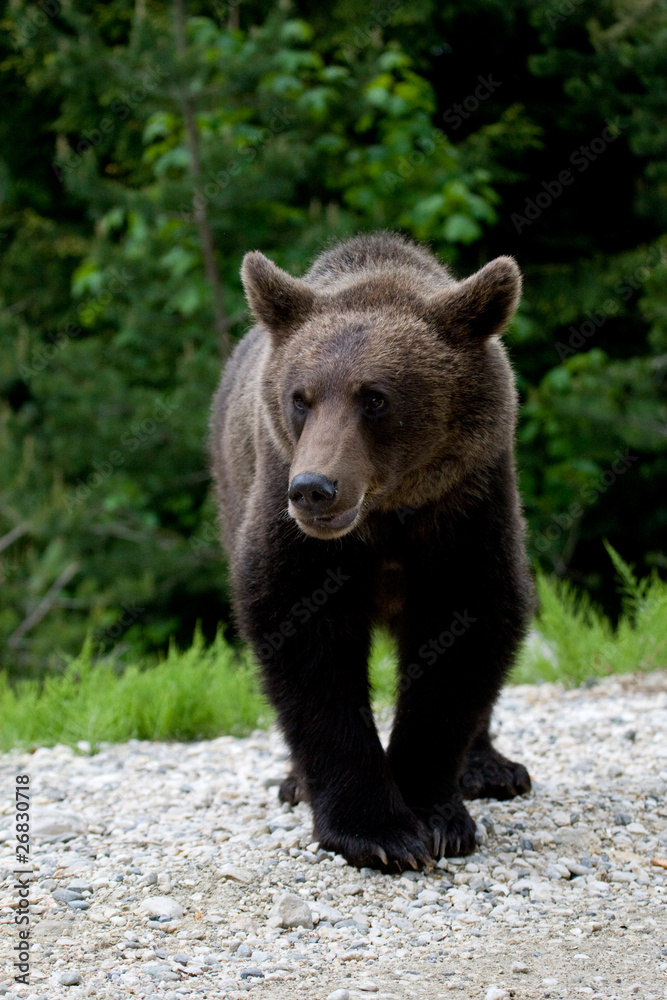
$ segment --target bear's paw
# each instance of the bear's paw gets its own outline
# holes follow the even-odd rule
[[[444,804],[431,807],[416,807],[414,811],[428,831],[427,843],[432,857],[437,860],[444,857],[457,857],[473,853],[476,848],[476,825],[463,803],[454,799]]]
[[[403,872],[410,869],[417,870],[424,866],[432,868],[433,860],[427,847],[428,833],[411,813],[407,812],[404,817],[391,817],[383,823],[378,823],[376,829],[367,831],[364,835],[335,828],[333,824],[321,819],[316,822],[314,835],[322,849],[340,854],[352,865],[358,868],[369,867],[389,873]]]
[[[295,772],[292,772],[282,781],[279,787],[278,798],[281,803],[293,806],[297,805],[301,801],[308,802],[308,796],[304,784]]]
[[[530,792],[531,788],[531,780],[527,770],[522,764],[509,760],[492,747],[488,750],[471,752],[468,756],[464,770],[459,779],[459,784],[462,795],[467,799],[490,798],[505,800]]]

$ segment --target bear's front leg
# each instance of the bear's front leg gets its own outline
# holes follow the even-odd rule
[[[494,798],[500,800],[505,800],[527,793],[531,790],[531,780],[527,769],[520,763],[508,759],[493,746],[489,731],[490,709],[483,718],[478,734],[468,748],[463,769],[459,781],[460,789],[464,798]]]
[[[405,801],[431,831],[430,846],[433,857],[464,855],[475,849],[475,825],[464,804],[460,783],[467,762],[488,764],[499,757],[488,740],[478,748],[484,759],[474,757],[474,739],[483,739],[490,711],[523,637],[532,606],[532,589],[520,545],[520,523],[511,502],[503,512],[500,496],[497,500],[500,510],[480,510],[442,531],[437,545],[432,536],[426,544],[419,545],[419,524],[410,527],[416,536],[406,548],[407,605],[398,632],[401,666],[400,691],[388,758]],[[514,777],[525,784],[522,765],[510,765],[521,770]]]
[[[244,552],[235,560],[234,585],[237,615],[261,665],[265,689],[275,707],[304,793],[313,810],[315,836],[322,848],[340,853],[353,865],[380,867],[394,872],[430,862],[426,841],[427,833],[405,803],[390,770],[375,727],[369,703],[367,664],[370,624],[370,574],[359,547],[296,537],[292,528],[261,542],[248,538]],[[287,798],[295,792],[291,785],[285,786]]]

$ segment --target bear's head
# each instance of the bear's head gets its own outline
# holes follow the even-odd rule
[[[295,279],[258,252],[250,252],[243,261],[242,277],[250,308],[269,334],[262,370],[262,416],[277,447],[290,466],[285,498],[289,513],[306,534],[323,540],[339,537],[362,525],[370,511],[424,506],[464,489],[484,490],[484,472],[513,444],[517,400],[511,368],[499,339],[517,307],[521,288],[521,274],[513,258],[499,257],[465,280],[455,281],[442,267],[439,277],[400,267],[366,268],[319,281]]]

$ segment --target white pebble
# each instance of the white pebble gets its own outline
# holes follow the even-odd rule
[[[139,909],[151,915],[162,916],[172,918],[181,918],[184,913],[183,907],[177,901],[170,897],[164,896],[149,897],[142,901]]]
[[[227,878],[246,884],[250,883],[252,881],[253,877],[252,873],[246,869],[231,865],[222,865],[218,870],[218,875],[222,878]]]
[[[525,764],[534,778],[534,794],[508,801],[469,802],[479,835],[472,857],[443,859],[434,869],[391,875],[358,870],[312,841],[312,814],[307,804],[279,807],[271,779],[286,772],[287,748],[274,727],[241,739],[229,736],[188,744],[133,741],[120,745],[102,744],[95,756],[83,756],[63,746],[0,755],[0,787],[11,788],[18,773],[30,773],[35,825],[48,820],[44,838],[35,837],[31,889],[38,943],[49,952],[48,984],[64,1000],[82,992],[114,992],[175,1000],[176,994],[247,997],[262,989],[260,976],[241,977],[254,967],[279,994],[294,992],[308,971],[308,995],[321,998],[408,997],[467,994],[500,998],[535,974],[534,995],[566,989],[552,974],[537,988],[542,973],[567,965],[593,979],[599,936],[626,922],[633,941],[640,921],[649,942],[663,925],[666,872],[649,862],[666,854],[664,803],[667,798],[667,758],[664,743],[667,671],[602,681],[593,689],[566,690],[552,684],[508,688],[501,696],[494,721],[500,751]],[[622,964],[624,996],[650,994],[642,948],[629,947],[611,959]],[[9,863],[0,874],[0,912],[11,921],[17,898]],[[495,974],[506,981],[480,987],[481,955],[507,956]],[[77,912],[52,894],[70,886],[83,895],[90,908]],[[0,839],[5,858],[13,852],[14,823],[2,816]],[[69,988],[57,978],[74,969],[83,984]],[[41,989],[37,984],[17,993],[24,1000]],[[631,728],[642,735],[633,742],[622,737]],[[381,739],[388,737],[388,723],[380,719]],[[170,916],[153,927],[146,918]],[[175,973],[174,954],[186,959]],[[533,950],[541,951],[548,959],[530,959]],[[442,980],[443,967],[458,973]]]
[[[355,882],[348,882],[342,884],[339,888],[340,892],[345,895],[353,895],[358,894],[363,892],[363,887],[361,883]]]
[[[73,971],[67,971],[62,973],[58,976],[58,980],[61,985],[68,986],[73,986],[81,984],[82,980],[80,973]]]
[[[278,898],[275,904],[270,917],[269,923],[286,928],[304,927],[312,929],[313,925],[313,918],[310,908],[305,900],[295,894],[287,893]]]

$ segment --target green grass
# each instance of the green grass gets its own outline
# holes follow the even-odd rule
[[[589,678],[667,667],[667,585],[655,574],[640,581],[635,578],[631,569],[611,547],[606,546],[615,567],[623,600],[622,611],[617,625],[614,629],[608,618],[593,605],[587,595],[579,593],[566,582],[537,577],[540,611],[536,623],[537,637],[526,644],[510,680],[516,683],[529,683],[541,680],[560,681],[572,687]]]
[[[249,653],[235,651],[220,634],[208,648],[198,632],[190,648],[182,652],[173,646],[164,660],[155,665],[143,668],[137,664],[129,664],[120,671],[106,661],[95,662],[89,642],[80,655],[69,663],[64,673],[46,678],[43,682],[25,681],[11,688],[5,676],[0,675],[0,748],[46,746],[63,743],[75,746],[80,741],[88,741],[93,749],[101,741],[122,742],[133,738],[153,740],[190,740],[210,738],[226,733],[242,734],[267,723],[270,716],[267,704],[259,692],[255,671]]]
[[[536,683],[542,681],[559,681],[568,686],[575,686],[590,678],[667,667],[667,584],[655,574],[640,581],[635,578],[632,570],[611,547],[606,547],[616,571],[623,600],[622,612],[615,629],[606,616],[594,606],[586,594],[582,594],[565,581],[552,580],[538,573],[537,582],[540,610],[531,633],[510,676],[510,683]],[[376,705],[383,708],[394,700],[396,655],[390,638],[381,632],[376,636],[370,660],[371,677]]]
[[[397,658],[395,644],[391,636],[382,630],[377,630],[374,635],[369,662],[369,671],[374,707],[382,708],[393,703],[395,699]]]
[[[0,673],[0,750],[86,741],[94,748],[101,741],[119,742],[134,738],[156,740],[196,740],[228,733],[240,735],[268,723],[273,713],[259,692],[256,670],[248,651],[238,652],[221,635],[207,648],[198,632],[190,648],[183,651],[173,646],[166,657],[155,665],[130,664],[122,668],[94,657],[90,642],[62,674],[48,677],[43,681],[23,681],[14,686]],[[537,576],[541,608],[532,633],[509,680],[516,683],[558,680],[572,687],[591,677],[667,667],[667,586],[656,574],[639,582],[613,549],[608,548],[623,593],[623,610],[616,628],[588,599],[566,583]],[[382,709],[394,701],[396,652],[392,641],[385,633],[376,633],[369,662],[375,707]]]

